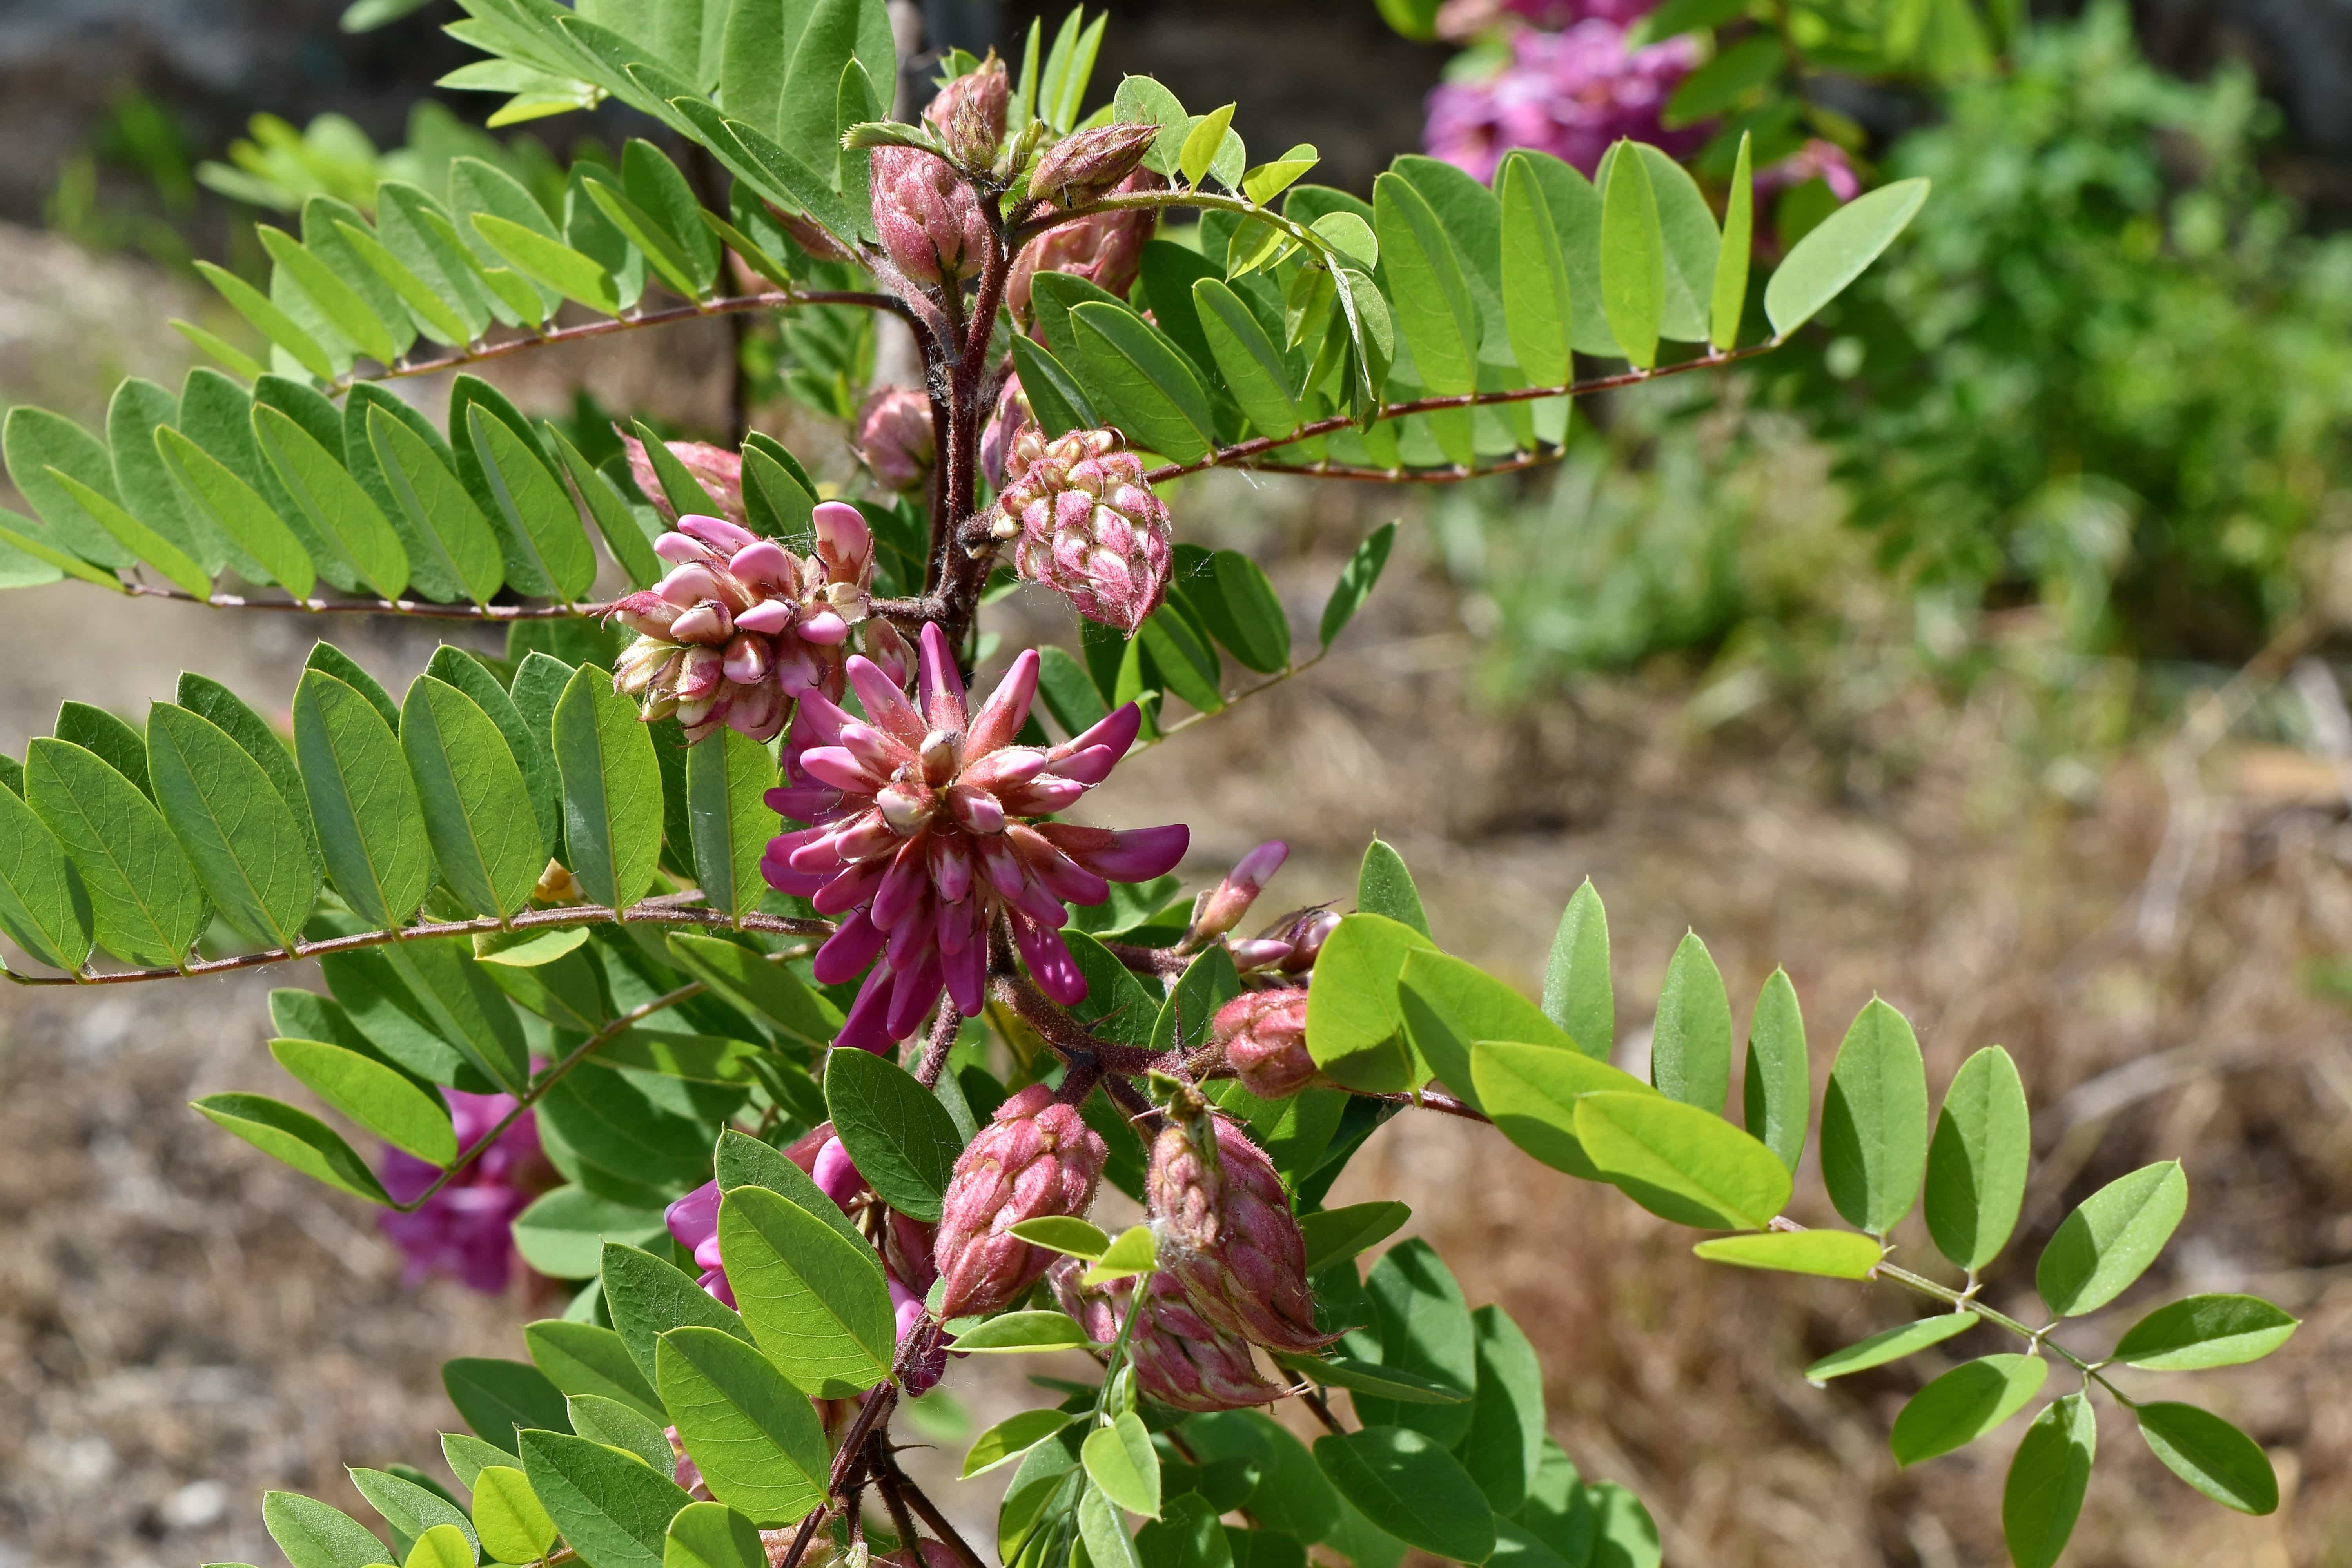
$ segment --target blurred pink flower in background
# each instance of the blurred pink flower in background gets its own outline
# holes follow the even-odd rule
[[[1756,172],[1755,184],[1759,196],[1803,184],[1819,176],[1841,204],[1853,200],[1861,192],[1861,180],[1843,149],[1826,140],[1812,138],[1799,150]]]
[[[1693,151],[1705,137],[1703,128],[1669,132],[1659,123],[1664,106],[1699,58],[1697,43],[1686,36],[1637,49],[1628,49],[1622,24],[1590,15],[1563,31],[1520,30],[1509,40],[1510,58],[1499,70],[1485,79],[1445,83],[1431,93],[1424,141],[1431,154],[1453,163],[1484,182],[1490,181],[1504,152],[1522,146],[1560,157],[1591,175],[1611,143],[1625,136],[1649,142],[1679,158]]]
[[[497,1294],[508,1286],[515,1260],[509,1224],[534,1198],[555,1184],[555,1175],[541,1149],[533,1114],[526,1112],[488,1149],[414,1213],[386,1213],[379,1218],[383,1230],[408,1257],[404,1281],[412,1287],[436,1274],[455,1278],[479,1292]],[[444,1089],[458,1147],[467,1150],[489,1133],[517,1105],[507,1094],[476,1094]],[[387,1149],[379,1177],[394,1201],[410,1202],[438,1177],[442,1169],[397,1149]]]

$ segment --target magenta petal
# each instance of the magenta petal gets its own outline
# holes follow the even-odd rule
[[[743,527],[723,519],[702,514],[687,514],[677,519],[677,530],[716,549],[730,554],[756,542],[759,536]]]
[[[835,611],[826,608],[814,611],[800,622],[798,629],[800,637],[810,643],[824,646],[837,646],[846,639],[849,628],[847,621]]]
[[[801,765],[810,775],[820,782],[848,793],[871,795],[882,787],[885,779],[874,775],[850,750],[839,746],[813,747],[800,757]]]
[[[1145,882],[1172,870],[1181,861],[1189,845],[1189,827],[1181,824],[1165,826],[1118,831],[1110,835],[1110,842],[1101,847],[1081,850],[1060,846],[1079,865],[1111,881]]]
[[[829,916],[841,916],[868,900],[887,869],[887,862],[877,858],[854,867],[835,877],[816,893],[811,896],[813,905],[818,912]]]
[[[1052,770],[1054,775],[1089,786],[1100,783],[1108,776],[1119,757],[1108,746],[1091,745],[1053,763]]]
[[[870,973],[845,1018],[844,1025],[832,1042],[835,1047],[862,1049],[877,1054],[886,1054],[894,1040],[883,1026],[893,988],[891,971],[879,965]]]
[[[733,617],[738,629],[770,635],[781,633],[792,624],[794,613],[793,607],[787,601],[771,599],[758,604]]]
[[[918,1030],[943,991],[943,973],[940,957],[934,950],[925,954],[915,969],[897,975],[885,1025],[893,1038],[903,1038]]]
[[[910,840],[897,851],[875,895],[871,913],[876,924],[886,930],[896,927],[913,910],[920,893],[929,886],[926,844]]]
[[[884,945],[886,935],[862,909],[842,923],[814,956],[812,974],[822,984],[837,984],[855,978],[870,965]]]
[[[825,876],[795,871],[784,861],[770,854],[763,857],[759,866],[763,878],[775,890],[793,897],[812,898],[826,885],[830,879]]]
[[[874,723],[910,747],[919,747],[928,728],[923,717],[880,668],[862,656],[853,656],[846,661],[847,678]]]
[[[1064,1006],[1074,1005],[1087,995],[1087,986],[1059,931],[1016,913],[1013,921],[1016,942],[1038,987],[1051,1000]]]
[[[724,1305],[733,1310],[738,1304],[729,1279],[722,1268],[713,1268],[705,1271],[699,1278],[698,1282],[704,1290]]]
[[[973,720],[967,735],[966,757],[976,759],[1012,742],[1027,719],[1036,690],[1041,658],[1035,649],[1024,649]]]
[[[945,985],[959,1011],[966,1017],[977,1016],[983,1009],[986,989],[986,947],[983,942],[971,941],[967,942],[961,952],[942,955]]]
[[[665,1212],[666,1224],[671,1235],[683,1246],[694,1247],[716,1235],[718,1212],[720,1202],[720,1191],[714,1180],[675,1200]]]
[[[818,690],[811,689],[800,696],[794,731],[795,752],[809,749],[798,745],[802,722],[805,721],[812,742],[815,744],[836,745],[841,724],[851,721],[851,716],[830,699]]]
[[[819,1148],[811,1173],[814,1184],[837,1205],[845,1206],[866,1184],[847,1151],[838,1138],[830,1138]]]
[[[1071,755],[1094,746],[1102,746],[1110,749],[1113,763],[1124,756],[1140,731],[1141,714],[1138,705],[1131,702],[1122,706],[1091,727],[1055,750]]]
[[[965,693],[953,653],[944,634],[935,623],[924,624],[919,644],[919,691],[926,721],[931,730],[962,732],[968,724]]]

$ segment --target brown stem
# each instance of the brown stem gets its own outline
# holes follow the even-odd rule
[[[1191,959],[1171,950],[1150,948],[1122,942],[1104,942],[1099,944],[1130,972],[1163,979],[1179,978],[1189,967]]]
[[[348,613],[385,615],[430,619],[479,621],[498,624],[541,619],[594,618],[609,612],[610,605],[463,605],[387,598],[326,599],[322,598],[259,599],[221,593],[199,598],[182,590],[133,582],[122,584],[120,591],[132,596],[149,596],[194,604],[215,609],[294,612],[311,614]]]
[[[1346,1436],[1346,1429],[1339,1421],[1321,1394],[1312,1385],[1304,1386],[1298,1397],[1332,1435]]]
[[[1425,1089],[1412,1093],[1384,1094],[1355,1091],[1360,1097],[1403,1106],[1427,1110],[1465,1120],[1481,1122],[1490,1122],[1492,1119],[1484,1112],[1454,1097],[1437,1090]]]
[[[812,1510],[803,1521],[780,1568],[797,1568],[831,1506],[845,1495],[868,1458],[867,1440],[895,1404],[898,1389],[894,1383],[885,1382],[866,1392],[855,1419],[835,1458],[828,1479],[826,1503]]]
[[[32,976],[0,968],[9,982],[26,986],[110,984],[188,977],[247,969],[400,942],[607,923],[649,924],[731,928],[779,935],[815,937],[832,934],[831,921],[786,918],[756,913],[733,918],[719,910],[640,903],[618,913],[604,906],[579,905],[526,911],[505,921],[488,917],[466,921],[437,922],[353,934],[176,967],[163,967],[105,973],[86,973],[58,976]]]
[[[1161,1113],[1130,1079],[1121,1077],[1107,1077],[1101,1084],[1105,1093],[1147,1140],[1157,1136],[1164,1121]]]
[[[867,1444],[866,1469],[882,1496],[894,1530],[899,1538],[899,1547],[910,1563],[919,1564],[923,1562],[918,1542],[918,1535],[905,1499],[891,1476],[882,1467],[883,1455],[880,1450],[885,1440],[881,1434],[877,1434]]]
[[[1577,396],[1632,385],[1692,371],[1717,368],[1771,351],[1779,344],[1769,342],[1743,349],[1712,353],[1646,371],[1638,370],[1552,386],[1431,397],[1383,405],[1373,414],[1376,423],[1423,413]],[[1212,468],[1228,466],[1306,438],[1353,427],[1355,420],[1341,414],[1307,423],[1283,437],[1258,437],[1215,450],[1190,463],[1168,463],[1147,472],[1146,479],[1154,483]],[[1363,472],[1386,473],[1382,470],[1368,470],[1339,477],[1362,477]]]
[[[1110,1075],[1133,1075],[1163,1068],[1172,1061],[1172,1052],[1156,1052],[1103,1039],[1092,1034],[1020,974],[999,976],[994,983],[995,992],[1068,1063],[1091,1060]]]
[[[527,350],[582,341],[700,317],[758,310],[830,304],[846,305],[909,314],[903,302],[887,294],[864,291],[793,289],[719,298],[531,333],[493,342],[483,342],[431,359],[404,361],[369,374],[354,374],[335,383],[330,393],[341,393],[357,381],[383,381],[422,375],[503,357]]]
[[[962,1019],[951,998],[942,997],[924,1054],[914,1075],[924,1089],[934,1089],[943,1073],[950,1055],[955,1044]]]
[[[898,1466],[893,1451],[883,1446],[877,1455],[876,1462],[881,1478],[889,1485],[897,1487],[912,1508],[933,1531],[937,1537],[951,1550],[968,1568],[986,1568],[985,1563],[918,1484]]]
[[[1453,484],[1481,478],[1527,470],[1558,462],[1566,455],[1564,447],[1537,447],[1507,460],[1484,466],[1454,466],[1433,468],[1383,468],[1318,462],[1312,464],[1247,463],[1250,471],[1371,483],[1409,484]]]

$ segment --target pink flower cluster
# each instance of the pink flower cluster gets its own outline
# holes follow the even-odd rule
[[[989,699],[973,712],[946,637],[934,622],[920,636],[918,700],[909,700],[892,676],[864,658],[849,658],[845,672],[868,717],[856,720],[818,690],[802,693],[786,749],[787,784],[766,797],[782,816],[809,825],[772,840],[761,866],[770,884],[842,922],[814,957],[814,978],[828,984],[867,976],[834,1044],[881,1052],[919,1027],[944,991],[967,1017],[979,1014],[985,997],[989,943],[1002,916],[1041,991],[1065,1006],[1084,998],[1087,987],[1060,933],[1069,905],[1104,902],[1111,881],[1146,881],[1174,868],[1190,841],[1183,825],[1119,832],[1045,819],[1069,808],[1109,773],[1138,735],[1141,716],[1131,703],[1056,747],[1014,745],[1035,695],[1040,658],[1024,650]]]
[[[1424,141],[1429,152],[1488,182],[1506,150],[1525,147],[1551,153],[1591,174],[1610,144],[1627,136],[1657,145],[1677,157],[1697,144],[1698,132],[1665,132],[1659,118],[1667,100],[1698,59],[1696,42],[1685,36],[1634,50],[1627,47],[1623,25],[1591,16],[1559,33],[1528,28],[1511,38],[1511,59],[1496,74],[1480,80],[1443,84],[1430,95]]]
[[[412,1214],[388,1212],[380,1216],[381,1228],[407,1256],[404,1281],[413,1286],[435,1275],[454,1277],[479,1292],[497,1294],[508,1286],[515,1260],[509,1224],[538,1195],[555,1184],[555,1175],[541,1149],[533,1114],[526,1113],[479,1157]],[[485,1137],[517,1106],[513,1096],[445,1089],[458,1148],[469,1148]],[[411,1202],[439,1176],[442,1169],[402,1151],[387,1150],[379,1178],[395,1202]]]

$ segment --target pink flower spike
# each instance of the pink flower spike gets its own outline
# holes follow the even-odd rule
[[[936,623],[925,623],[919,645],[919,688],[923,715],[930,731],[965,731],[969,721],[962,680],[945,635]]]
[[[973,720],[967,733],[966,755],[976,760],[1010,743],[1027,719],[1036,692],[1040,658],[1035,649],[1024,649]]]
[[[677,519],[677,531],[695,538],[715,549],[730,555],[758,541],[759,536],[749,530],[724,519],[700,514],[687,514]]]

